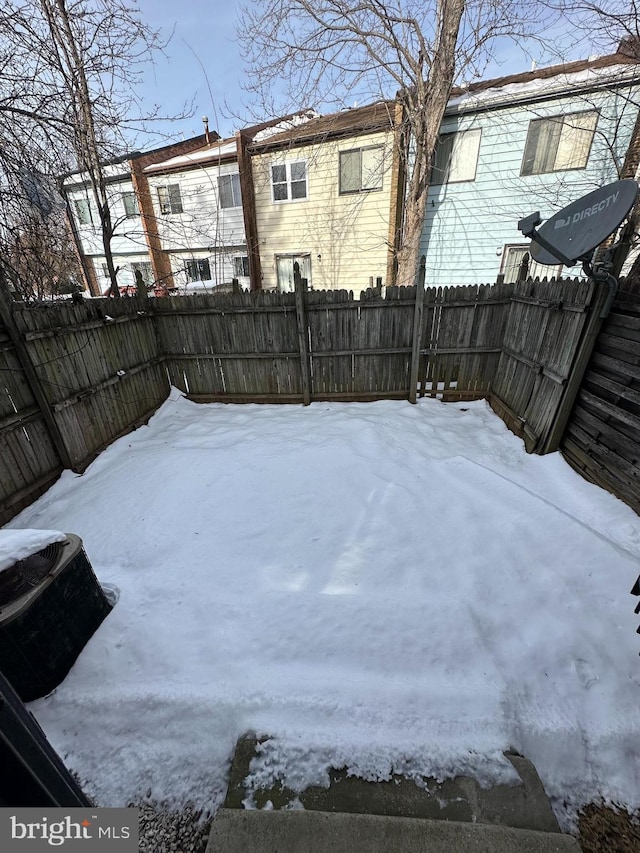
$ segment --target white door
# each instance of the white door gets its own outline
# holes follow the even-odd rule
[[[278,289],[282,292],[292,292],[295,290],[294,281],[294,263],[298,262],[301,277],[307,279],[308,286],[311,287],[311,264],[310,255],[277,255],[276,260]]]

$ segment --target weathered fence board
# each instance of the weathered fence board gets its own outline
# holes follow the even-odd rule
[[[44,417],[36,401],[14,347],[9,340],[6,328],[0,322],[0,340],[2,344],[0,351],[0,525],[5,523],[44,492],[57,478],[62,470],[62,465],[44,422]]]
[[[535,280],[516,284],[506,320],[502,349],[491,390],[498,399],[502,414],[511,428],[523,437],[528,450],[540,449],[545,443],[554,427],[587,323],[594,285],[586,280],[548,282]]]
[[[444,399],[467,399],[486,396],[489,392],[501,350],[508,299],[513,285],[483,285],[458,288],[428,289],[425,293],[424,319],[422,343],[422,360],[420,372],[420,396],[432,396]]]
[[[586,478],[612,492],[640,513],[640,297],[627,294],[616,302],[598,337],[560,448],[566,459]]]
[[[406,287],[368,290],[355,300],[350,291],[264,292],[149,299],[129,298],[12,306],[12,321],[20,333],[23,353],[41,388],[50,420],[45,419],[7,332],[0,326],[0,364],[13,377],[4,398],[0,390],[0,509],[6,521],[15,506],[39,493],[59,472],[61,455],[47,436],[51,419],[75,470],[81,470],[109,443],[146,419],[166,397],[170,383],[195,400],[237,402],[307,402],[317,400],[415,399],[426,395],[447,401],[486,397],[511,427],[525,438],[528,448],[540,450],[550,430],[556,429],[590,313],[591,284],[584,282],[538,282],[429,289]],[[618,400],[618,415],[607,415],[605,450],[599,451],[598,466],[605,457],[617,469],[630,455],[632,437],[640,426],[640,312],[626,311],[611,317],[580,394],[582,411],[570,440],[585,455],[584,444],[596,440],[594,419],[602,420],[602,408]]]
[[[104,447],[150,415],[168,395],[168,384],[158,345],[154,319],[146,299],[129,298],[118,300],[88,300],[79,304],[68,301],[52,303],[17,303],[12,306],[13,317],[24,342],[28,360],[35,371],[74,471],[82,471]]]

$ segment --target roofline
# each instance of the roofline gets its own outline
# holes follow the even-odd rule
[[[162,161],[155,163],[150,163],[143,167],[143,171],[146,175],[169,174],[185,171],[190,171],[213,164],[224,164],[237,162],[237,146],[235,151],[222,154],[216,152],[214,148],[211,149],[209,157],[201,157],[197,160],[180,164],[164,165]],[[236,137],[229,137],[224,139],[220,138],[214,141],[213,145],[218,146],[236,144]],[[206,145],[201,148],[197,148],[190,151],[186,154],[175,154],[174,157],[189,157],[196,154],[201,154],[204,149],[205,151]],[[174,158],[170,157],[165,163]]]
[[[633,58],[625,53],[619,52],[589,60],[578,60],[566,63],[538,68],[528,72],[524,72],[472,83],[467,86],[457,86],[452,88],[449,99],[483,92],[493,89],[500,89],[508,85],[520,83],[524,84],[538,80],[550,79],[556,77],[573,74],[588,70],[596,70],[623,65],[639,68],[639,60]],[[601,86],[612,81],[597,81]]]
[[[214,156],[196,161],[168,166],[164,166],[161,164],[150,164],[144,168],[144,174],[151,176],[181,172],[193,171],[204,166],[208,167],[219,164],[222,165],[237,162],[237,153]]]
[[[190,146],[201,140],[203,147],[207,144],[207,134],[199,134],[201,135],[186,139],[180,140],[176,142],[171,142],[157,148],[146,151],[137,151],[132,153],[129,159],[134,160],[144,157],[148,157],[154,155],[161,155],[162,153],[171,149],[179,148],[182,144]],[[215,143],[220,141],[221,137],[217,132],[212,130],[208,133],[209,143]]]
[[[385,99],[367,105],[349,110],[319,116],[317,120],[324,122],[330,121],[332,117],[343,117],[347,112],[361,113],[378,105],[383,105],[389,108],[390,121],[381,119],[365,127],[358,124],[356,119],[352,126],[342,127],[336,129],[326,128],[321,131],[315,131],[311,128],[305,133],[299,133],[301,127],[307,129],[307,125],[301,125],[289,131],[282,131],[272,141],[268,138],[257,142],[250,142],[247,147],[251,154],[261,153],[271,150],[275,150],[298,147],[329,139],[336,139],[360,136],[382,131],[391,131],[393,127],[393,117],[395,113],[396,101]],[[288,137],[284,136],[288,133],[292,134]],[[313,119],[308,123],[312,123],[316,119]],[[287,119],[278,119],[282,121]]]
[[[314,110],[310,107],[275,118],[267,120],[261,123],[243,128],[238,133],[244,138],[249,138],[252,142],[256,135],[264,130],[286,121],[290,121],[299,116]]]

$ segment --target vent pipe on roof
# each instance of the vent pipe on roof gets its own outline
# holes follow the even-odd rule
[[[204,126],[206,142],[207,145],[210,145],[209,125],[209,121],[207,116],[203,116],[202,119]]]

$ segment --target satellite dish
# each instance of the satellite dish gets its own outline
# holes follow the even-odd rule
[[[634,180],[627,179],[614,182],[588,194],[567,206],[550,218],[536,232],[536,227],[541,222],[539,212],[519,221],[518,227],[525,236],[533,238],[529,250],[532,257],[537,263],[556,266],[560,263],[566,266],[573,266],[580,260],[588,260],[593,250],[615,231],[627,216],[634,204],[638,194],[638,183]]]

